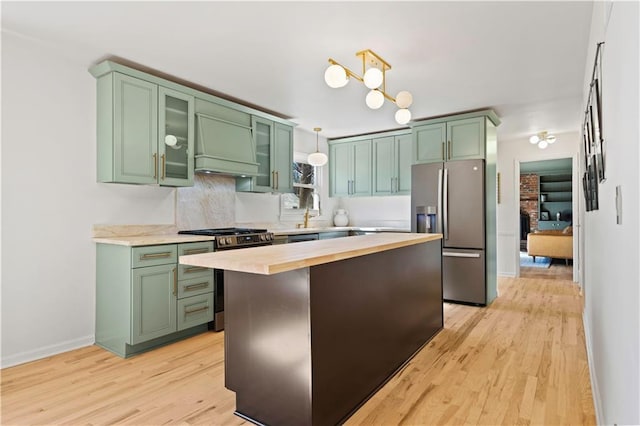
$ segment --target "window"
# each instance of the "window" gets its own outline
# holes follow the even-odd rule
[[[294,213],[301,213],[308,208],[310,212],[314,212],[317,216],[320,210],[320,190],[319,186],[320,178],[320,169],[306,163],[306,155],[296,153],[292,164],[293,184],[293,193],[282,194],[282,206],[283,212]]]

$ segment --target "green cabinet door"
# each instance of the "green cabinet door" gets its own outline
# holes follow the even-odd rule
[[[352,185],[351,196],[368,196],[372,194],[372,145],[371,140],[360,141],[353,144],[353,162]]]
[[[394,192],[395,184],[395,141],[393,136],[378,138],[372,139],[373,163],[373,195],[390,195]]]
[[[293,156],[293,127],[259,117],[252,116],[253,137],[256,150],[256,160],[258,164],[258,175],[254,177],[240,177],[236,179],[236,190],[254,192],[293,192],[292,160]]]
[[[132,282],[131,313],[132,317],[131,344],[133,345],[169,334],[177,330],[176,304],[177,300],[177,282],[176,278],[177,268],[175,264],[168,264],[150,267],[132,269]]]
[[[329,163],[330,179],[330,197],[346,196],[350,195],[351,185],[351,179],[352,145],[347,143],[342,144],[334,144],[330,145],[330,159]]]
[[[484,127],[485,117],[477,117],[475,118],[464,119],[447,122],[447,160],[481,159],[485,158],[485,131]]]
[[[412,139],[411,134],[407,134],[373,139],[373,195],[396,195],[409,194],[411,186]]]
[[[158,184],[168,186],[193,186],[194,172],[194,155],[195,127],[194,97],[168,88],[159,87],[159,135],[158,142],[159,168]]]
[[[293,158],[293,127],[279,123],[275,123],[273,158],[273,169],[275,173],[275,190],[280,193],[293,192],[293,172],[292,168]]]
[[[413,127],[413,134],[414,156],[413,160],[414,164],[423,163],[441,162],[445,160],[445,154],[446,134],[447,128],[446,123],[436,123]]]
[[[112,176],[107,176],[99,170],[99,180],[102,176],[102,181],[127,183],[152,184],[157,182],[158,170],[158,154],[157,150],[158,130],[158,94],[157,85],[118,73],[113,74],[113,140],[98,141],[103,144],[113,144],[113,159],[105,156],[98,158],[98,169],[108,167],[112,163],[113,171]],[[99,120],[105,119],[110,122],[109,117],[101,117],[112,112],[99,109]]]
[[[411,176],[412,154],[412,135],[410,134],[396,136],[395,139],[394,155],[396,172],[395,173],[395,183],[394,194],[406,195],[411,193]]]

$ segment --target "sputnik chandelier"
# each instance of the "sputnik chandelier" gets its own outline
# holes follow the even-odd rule
[[[367,106],[372,109],[377,109],[383,106],[385,98],[396,104],[399,108],[395,115],[396,122],[399,124],[407,124],[411,118],[411,114],[408,108],[412,102],[412,95],[407,91],[402,91],[397,94],[395,98],[386,93],[386,71],[391,69],[391,65],[372,51],[368,49],[356,53],[356,56],[361,57],[362,61],[362,77],[329,57],[329,61],[330,65],[325,72],[325,81],[329,87],[334,88],[344,87],[349,82],[349,78],[352,77],[361,82],[368,88],[371,89],[366,96],[365,101]]]
[[[549,135],[546,131],[542,131],[535,135],[531,136],[529,140],[531,144],[537,144],[540,149],[546,149],[549,144],[553,144],[556,140],[556,137],[553,135]]]

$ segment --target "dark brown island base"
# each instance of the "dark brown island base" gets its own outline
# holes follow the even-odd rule
[[[352,414],[443,327],[441,235],[436,234],[386,233],[179,257],[181,263],[225,270],[225,386],[236,393],[236,414],[256,424],[277,425],[332,425],[342,423]]]

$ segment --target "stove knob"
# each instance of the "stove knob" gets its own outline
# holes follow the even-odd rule
[[[220,245],[223,246],[226,244],[225,239],[226,238],[219,238],[218,240]]]
[[[260,241],[266,241],[266,236],[263,234],[261,234],[260,237]]]
[[[227,237],[226,239],[226,243],[229,245],[230,244],[232,244],[232,239],[231,237]]]
[[[267,234],[266,236],[266,240],[269,241],[271,241],[273,237],[272,234]]]

